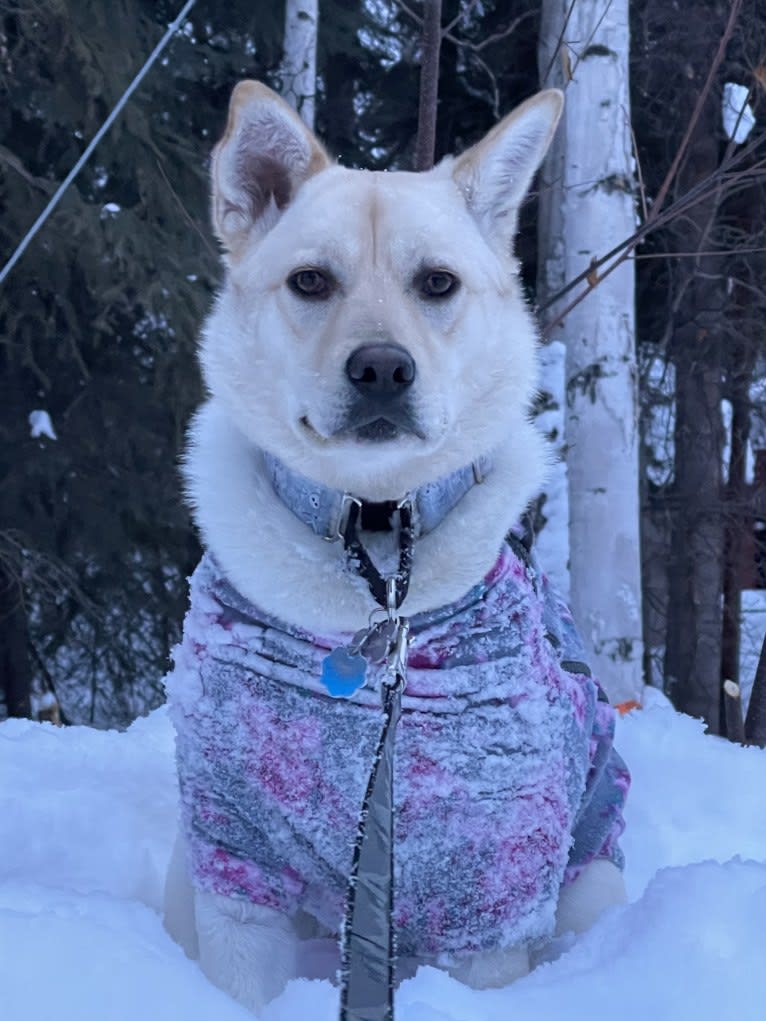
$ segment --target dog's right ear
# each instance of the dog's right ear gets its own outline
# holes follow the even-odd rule
[[[253,235],[261,236],[271,229],[302,183],[309,177],[330,165],[330,159],[321,145],[288,104],[269,88],[256,81],[242,81],[233,90],[225,133],[213,152],[212,165],[212,214],[214,229],[232,260],[240,257],[247,242]]]

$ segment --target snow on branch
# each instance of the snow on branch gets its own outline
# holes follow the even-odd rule
[[[742,85],[728,82],[724,84],[722,102],[722,116],[724,130],[727,138],[738,144],[745,142],[755,124],[755,117],[749,101],[749,89]]]

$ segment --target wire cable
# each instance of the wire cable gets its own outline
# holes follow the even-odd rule
[[[28,246],[55,209],[66,190],[76,177],[143,79],[197,0],[187,0],[179,14],[169,26],[167,30],[103,124],[18,246],[0,273],[0,284],[2,284],[23,254]]]

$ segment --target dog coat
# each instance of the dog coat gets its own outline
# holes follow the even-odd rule
[[[457,604],[412,617],[407,682],[395,745],[395,922],[400,956],[451,956],[539,941],[552,933],[559,888],[597,856],[623,865],[618,842],[629,775],[613,746],[614,712],[590,675],[570,615],[532,562],[505,545],[493,570]],[[349,639],[349,634],[314,635],[282,623],[246,601],[227,581],[211,556],[206,554],[191,579],[190,607],[166,687],[177,736],[177,759],[189,872],[196,888],[248,900],[290,914],[307,911],[332,933],[340,931],[358,816],[381,723],[379,686],[384,666],[370,666],[368,685],[346,701],[330,698],[320,682],[322,658]]]

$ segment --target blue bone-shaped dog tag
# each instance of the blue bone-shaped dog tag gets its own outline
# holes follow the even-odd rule
[[[367,662],[364,656],[350,651],[344,647],[338,647],[323,659],[321,679],[331,697],[338,698],[348,698],[365,685]]]

